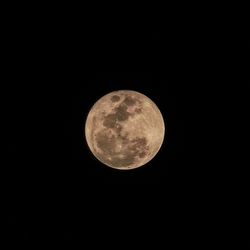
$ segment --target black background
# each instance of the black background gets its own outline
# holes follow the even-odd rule
[[[131,246],[134,242],[164,246],[197,246],[208,245],[221,237],[222,218],[225,212],[220,206],[227,193],[221,181],[225,172],[224,168],[217,169],[220,160],[212,161],[212,155],[221,155],[214,129],[221,129],[218,120],[225,109],[224,105],[214,108],[221,96],[221,90],[225,91],[221,64],[226,55],[223,37],[225,30],[224,21],[214,24],[203,16],[204,12],[193,15],[179,8],[173,10],[168,8],[164,11],[141,10],[116,11],[112,14],[95,10],[91,15],[86,8],[64,10],[50,7],[45,12],[38,9],[10,17],[5,19],[6,35],[6,78],[3,87],[7,125],[7,157],[4,178],[8,209],[7,215],[8,223],[6,230],[10,242],[35,240],[40,243],[51,239],[60,242],[80,242],[84,245],[92,244],[113,245],[120,249],[119,244]],[[107,93],[122,89],[129,89],[141,92],[149,97],[157,104],[163,115],[166,127],[166,133],[163,145],[156,157],[144,167],[130,171],[118,171],[105,166],[95,159],[88,149],[83,132],[84,124],[88,113],[94,102]]]

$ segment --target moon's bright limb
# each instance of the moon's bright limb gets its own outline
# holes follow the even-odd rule
[[[124,170],[137,168],[144,165],[152,159],[158,152],[163,142],[165,131],[164,121],[160,111],[154,102],[146,96],[138,92],[129,90],[121,90],[112,92],[100,98],[91,109],[87,117],[85,128],[85,134],[87,143],[91,151],[98,160],[110,167]]]

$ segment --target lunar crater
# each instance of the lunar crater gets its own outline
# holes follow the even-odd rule
[[[135,105],[136,101],[134,98],[127,95],[124,100],[124,103],[129,106],[131,106]]]
[[[114,102],[118,102],[120,99],[121,98],[117,95],[113,95],[111,98],[111,101]]]

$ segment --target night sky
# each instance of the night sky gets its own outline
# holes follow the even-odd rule
[[[212,153],[210,146],[214,135],[211,128],[215,125],[211,119],[211,94],[216,94],[212,99],[216,101],[219,89],[214,77],[218,70],[215,66],[215,47],[213,38],[219,34],[216,29],[211,37],[211,30],[206,22],[201,23],[190,17],[179,15],[144,15],[148,18],[140,18],[137,11],[132,17],[118,21],[119,13],[115,19],[95,22],[97,14],[92,19],[79,15],[50,12],[50,17],[33,13],[31,17],[23,16],[19,19],[6,21],[8,25],[6,40],[8,45],[7,78],[3,87],[7,125],[6,160],[4,171],[4,179],[8,210],[6,231],[9,242],[22,241],[41,241],[54,240],[60,242],[80,242],[94,246],[102,240],[104,247],[111,243],[115,245],[113,238],[122,244],[131,245],[132,241],[151,243],[156,247],[158,243],[162,246],[179,246],[199,238],[203,243],[208,241],[207,234],[202,231],[214,218],[214,202],[220,202],[219,194],[214,189],[220,174],[210,157]],[[143,167],[129,171],[120,171],[107,167],[98,161],[88,149],[84,136],[84,125],[89,110],[98,99],[109,92],[123,89],[133,90],[143,93],[154,101],[161,111],[165,122],[166,132],[163,144],[155,158]],[[213,196],[213,203],[209,202]]]

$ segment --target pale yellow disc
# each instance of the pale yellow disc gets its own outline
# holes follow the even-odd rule
[[[88,146],[96,158],[106,165],[113,168],[126,170],[141,167],[153,159],[158,152],[163,142],[165,131],[164,121],[161,112],[153,101],[146,96],[138,92],[129,90],[122,90],[112,92],[100,98],[91,109],[87,117],[85,128],[85,134]]]

